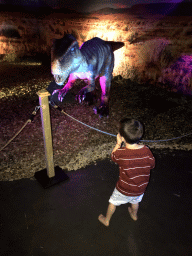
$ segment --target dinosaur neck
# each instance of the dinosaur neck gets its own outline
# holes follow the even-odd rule
[[[87,61],[86,60],[84,56],[82,55],[81,54],[81,59],[80,57],[76,63],[75,61],[75,70],[73,71],[78,72],[86,72],[88,67]]]

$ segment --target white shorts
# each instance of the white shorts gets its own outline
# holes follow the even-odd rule
[[[128,203],[135,204],[139,203],[142,200],[144,193],[142,195],[133,197],[124,195],[121,193],[115,188],[112,195],[111,196],[109,200],[109,203],[111,203],[116,206],[120,206],[119,205]]]

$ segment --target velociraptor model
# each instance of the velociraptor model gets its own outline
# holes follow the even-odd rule
[[[55,102],[55,95],[57,95],[59,101],[62,101],[68,91],[73,85],[76,79],[81,79],[86,80],[87,84],[85,87],[80,90],[76,98],[81,102],[86,101],[91,104],[93,103],[95,84],[95,79],[100,76],[101,95],[101,99],[100,106],[94,108],[95,113],[101,116],[109,116],[109,95],[111,84],[113,68],[114,68],[114,56],[113,52],[118,49],[124,46],[124,43],[120,42],[106,41],[96,37],[91,39],[87,41],[79,48],[78,43],[75,37],[70,34],[66,34],[63,38],[59,39],[55,39],[51,51],[51,71],[54,77],[55,81],[51,82],[47,89],[51,94],[50,100]],[[68,77],[69,76],[68,81],[63,88],[61,88]]]

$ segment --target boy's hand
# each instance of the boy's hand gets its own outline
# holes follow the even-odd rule
[[[114,152],[121,147],[121,143],[123,142],[122,138],[118,132],[117,137],[117,143],[112,152],[113,153]]]

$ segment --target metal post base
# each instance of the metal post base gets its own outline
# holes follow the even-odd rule
[[[63,181],[67,181],[69,178],[62,169],[58,166],[57,166],[53,169],[55,169],[55,176],[51,178],[48,177],[47,173],[47,169],[44,169],[40,171],[36,172],[34,176],[37,180],[43,187],[44,188],[48,188],[59,183]]]

